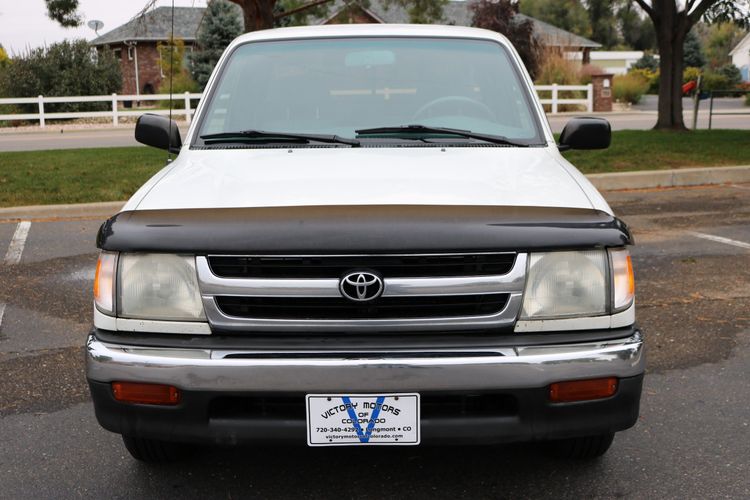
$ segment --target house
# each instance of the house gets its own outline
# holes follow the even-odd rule
[[[750,82],[750,32],[729,52],[732,59],[732,63],[740,69],[742,76],[742,80],[745,82]]]
[[[590,63],[601,68],[606,73],[617,75],[624,75],[637,61],[643,57],[644,51],[590,51]],[[566,55],[569,59],[580,62],[583,58],[583,53],[579,52],[571,52]],[[659,56],[654,56],[657,60]]]
[[[90,44],[101,51],[108,47],[120,61],[123,78],[122,94],[137,95],[158,92],[164,77],[161,68],[158,43],[169,41],[171,29],[171,7],[163,6],[154,9],[92,40]],[[382,0],[372,0],[360,3],[356,0],[334,0],[328,10],[329,16],[309,20],[310,24],[377,23],[409,23],[409,14],[404,8],[396,5],[386,6]],[[566,53],[578,53],[580,59],[587,63],[592,49],[601,48],[600,44],[525,15],[517,14],[518,19],[532,21],[535,33],[546,47],[554,47]],[[187,53],[192,50],[206,8],[176,7],[174,18],[175,38],[184,40]],[[472,24],[471,1],[450,0],[443,8],[443,24],[468,26]],[[242,16],[238,8],[237,15]]]
[[[381,23],[393,23],[398,24],[409,23],[410,17],[406,9],[398,5],[387,5],[381,0],[372,0],[360,3],[356,0],[335,0],[329,11],[328,16],[311,21],[311,24]],[[582,60],[587,63],[589,59],[589,54],[593,49],[602,48],[601,44],[577,35],[537,19],[518,13],[515,17],[520,20],[530,20],[533,24],[535,34],[545,47],[553,47],[565,52],[579,52]],[[473,15],[471,8],[472,1],[456,0],[449,0],[443,9],[443,18],[441,24],[465,26],[471,26]]]
[[[171,7],[158,7],[92,40],[89,44],[100,50],[108,47],[120,62],[124,84],[120,93],[131,95],[150,94],[158,92],[164,76],[160,62],[161,57],[157,48],[158,44],[169,41],[171,32]],[[196,38],[197,29],[203,17],[205,8],[176,7],[174,14],[174,37],[185,41],[186,53],[191,50]]]

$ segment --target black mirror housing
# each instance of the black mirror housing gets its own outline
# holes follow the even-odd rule
[[[577,117],[572,119],[567,123],[562,132],[559,141],[560,150],[576,149],[581,150],[605,149],[609,147],[611,142],[611,127],[609,123],[606,119],[595,117]]]
[[[179,129],[175,121],[164,116],[147,113],[138,118],[135,129],[135,139],[142,144],[166,150],[175,154],[179,153],[182,144]]]

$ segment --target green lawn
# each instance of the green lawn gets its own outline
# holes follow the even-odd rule
[[[0,207],[43,204],[76,203],[125,200],[144,182],[165,164],[166,153],[152,148],[140,147],[43,151],[0,153]],[[564,154],[570,161],[585,173],[659,169],[700,166],[750,165],[750,131],[726,130],[683,133],[646,131],[621,131],[613,133],[612,146],[606,151],[571,151]]]
[[[596,173],[679,168],[688,167],[737,165],[750,165],[750,130],[701,130],[693,132],[639,131],[614,131],[610,148],[596,151],[569,151],[564,153],[565,157],[584,173]]]
[[[75,203],[126,200],[151,176],[163,167],[166,161],[166,152],[148,147],[114,148],[12,152],[0,152],[0,207],[46,204]]]

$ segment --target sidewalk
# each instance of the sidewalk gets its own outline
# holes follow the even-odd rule
[[[586,176],[598,190],[606,191],[630,190],[724,184],[739,184],[750,183],[750,165],[723,167],[674,169],[670,170],[640,171],[616,173],[592,174]],[[0,208],[0,223],[23,220],[86,219],[105,219],[118,212],[124,206],[125,201],[106,202],[64,205],[43,205],[19,207]]]

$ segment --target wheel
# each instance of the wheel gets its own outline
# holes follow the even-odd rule
[[[593,459],[601,456],[607,452],[613,441],[614,437],[614,433],[608,433],[606,434],[580,437],[561,440],[550,443],[552,447],[552,451],[555,456],[566,459]]]
[[[152,463],[164,463],[177,461],[184,458],[189,455],[190,447],[184,444],[149,439],[122,435],[122,439],[126,448],[133,458],[140,461]]]

